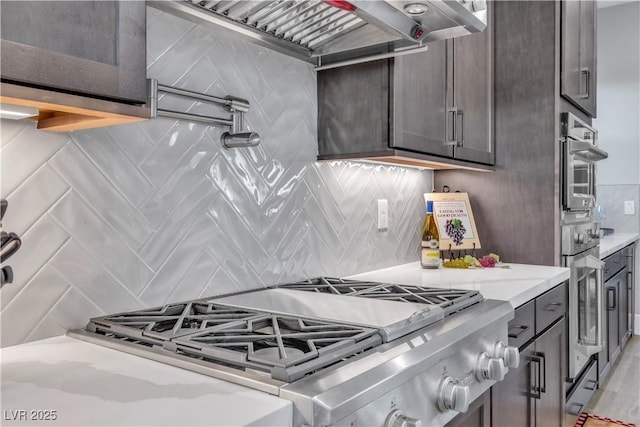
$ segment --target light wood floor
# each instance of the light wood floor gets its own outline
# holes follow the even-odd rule
[[[599,388],[591,400],[586,412],[622,421],[635,423],[640,427],[640,336],[633,335],[628,342],[605,382]]]

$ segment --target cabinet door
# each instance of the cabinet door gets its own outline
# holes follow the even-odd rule
[[[348,154],[370,155],[376,152],[380,154],[388,149],[389,135],[389,60],[381,60],[345,67],[326,70],[318,73],[318,143],[319,157],[324,158]]]
[[[627,282],[629,278],[629,272],[626,268],[620,272],[620,277],[617,283],[618,287],[617,291],[618,293],[618,344],[621,350],[625,341],[627,333],[629,329],[628,325],[629,321],[629,301],[627,293]]]
[[[493,138],[493,39],[494,28],[492,14],[493,5],[488,1],[487,19],[488,23],[487,28],[482,32],[454,39],[450,41],[453,59],[453,104],[450,109],[456,111],[450,113],[449,119],[455,114],[456,120],[456,144],[454,150],[454,157],[459,159],[488,164],[495,164],[495,156]]]
[[[535,344],[533,342],[525,348],[521,349],[520,364],[518,368],[510,369],[504,380],[495,384],[492,388],[492,413],[493,427],[509,427],[516,426],[527,427],[532,425],[531,420],[532,411],[530,395],[531,395],[531,357],[534,353],[534,348]]]
[[[596,36],[596,2],[592,1],[580,0],[580,79],[579,83],[584,89],[581,105],[584,110],[592,117],[596,117]]]
[[[561,94],[594,118],[596,114],[596,55],[595,34],[596,28],[595,1],[573,1],[562,1],[562,35]]]
[[[539,398],[535,398],[535,425],[543,427],[562,426],[564,421],[564,415],[565,399],[564,390],[566,342],[565,320],[564,318],[535,340],[535,355],[539,357],[540,380],[538,384],[539,388]]]
[[[628,311],[629,305],[627,288],[629,276],[628,270],[626,268],[621,271],[618,290],[618,342],[621,347],[624,344],[628,330]]]
[[[30,85],[139,103],[147,102],[146,67],[146,10],[144,2],[130,1],[3,1],[0,27],[2,42],[1,70],[3,79]]]
[[[447,103],[447,68],[448,54],[446,41],[437,41],[428,44],[429,51],[394,58],[393,84],[393,95],[394,105],[393,122],[394,126],[392,147],[400,148],[425,153],[449,157],[453,157],[453,145],[447,145],[446,141],[453,138],[452,123],[448,127],[446,107]]]
[[[608,324],[607,333],[608,357],[611,364],[616,360],[620,350],[620,336],[619,331],[620,327],[619,323],[620,315],[619,295],[623,280],[626,280],[626,269],[623,269],[608,281],[605,284],[606,295],[605,300],[607,312]]]

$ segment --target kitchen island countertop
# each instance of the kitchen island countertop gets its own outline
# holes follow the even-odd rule
[[[636,233],[614,233],[614,234],[604,237],[600,239],[600,258],[602,259],[614,253],[623,248],[636,241],[640,238],[640,234]]]
[[[2,364],[2,426],[42,426],[49,425],[72,426],[232,426],[243,425],[268,426],[286,426],[292,424],[292,403],[272,395],[161,363],[63,336],[52,338],[5,348],[0,352]]]
[[[510,268],[458,269],[441,268],[429,270],[421,268],[420,262],[416,262],[350,276],[347,279],[364,280],[411,285],[419,285],[447,289],[459,289],[478,290],[487,299],[492,299],[508,301],[515,308],[527,302],[568,279],[570,274],[568,268],[560,267],[517,264],[505,264]]]

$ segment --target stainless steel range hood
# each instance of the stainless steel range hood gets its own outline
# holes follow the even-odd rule
[[[425,49],[424,42],[455,37],[483,31],[486,26],[486,0],[421,0],[403,1],[359,0],[342,1],[336,0],[246,0],[235,1],[183,0],[164,1],[147,1],[150,6],[190,20],[234,32],[245,39],[280,52],[314,64],[317,68],[327,68]]]

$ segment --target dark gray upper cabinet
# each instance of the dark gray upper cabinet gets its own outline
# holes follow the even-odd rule
[[[399,157],[464,165],[470,163],[486,165],[495,165],[493,134],[493,44],[492,5],[489,4],[488,26],[483,32],[448,40],[428,43],[428,51],[369,63],[318,72],[319,126],[319,159],[366,157]]]
[[[561,93],[567,99],[592,117],[596,117],[596,1],[562,1],[562,30]]]
[[[394,121],[395,127],[393,147],[424,152],[462,160],[493,165],[495,158],[492,132],[493,128],[493,43],[492,18],[489,12],[487,29],[481,33],[449,40],[430,43],[428,52],[395,58],[394,71]]]
[[[341,67],[319,72],[317,77],[318,93],[318,122],[319,158],[328,159],[363,156],[394,155],[389,146],[389,60],[382,60],[345,67]]]
[[[2,1],[0,5],[1,11],[1,70],[2,80],[23,85],[74,94],[87,95],[141,105],[147,101],[146,74],[146,15],[145,2],[133,1]]]

